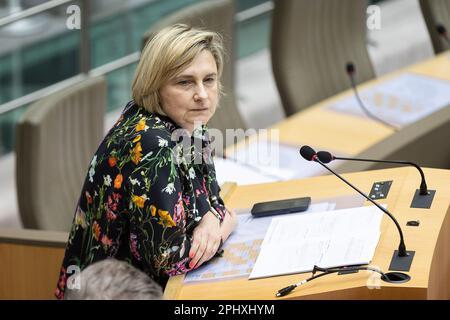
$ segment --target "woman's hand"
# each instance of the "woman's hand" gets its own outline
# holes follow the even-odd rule
[[[207,212],[203,217],[198,226],[194,229],[193,234],[193,239],[191,249],[189,255],[191,259],[189,266],[191,268],[195,267],[196,268],[203,264],[206,261],[210,260],[214,256],[218,249],[222,240],[221,235],[221,227],[219,219],[211,212]]]
[[[221,226],[221,236],[224,243],[228,238],[232,231],[236,228],[238,220],[235,211],[229,208],[226,208],[227,212],[224,218],[223,222]]]

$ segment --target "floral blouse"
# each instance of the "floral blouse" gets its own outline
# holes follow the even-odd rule
[[[131,101],[127,105],[119,119],[106,136],[100,145],[90,164],[75,213],[55,295],[61,300],[64,296],[67,280],[73,273],[74,267],[80,270],[97,261],[111,257],[126,261],[146,273],[164,287],[169,277],[189,271],[189,254],[193,230],[208,211],[212,212],[222,221],[226,210],[219,194],[220,189],[217,183],[206,126],[194,132],[187,147],[184,139],[182,144],[177,138],[187,138],[178,134],[180,128],[168,117],[151,113]]]

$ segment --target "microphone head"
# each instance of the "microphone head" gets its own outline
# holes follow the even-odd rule
[[[328,163],[334,160],[334,158],[332,154],[326,151],[320,151],[318,152],[317,153],[317,158],[323,163]]]
[[[438,24],[437,26],[436,24],[436,29],[439,34],[442,35],[446,35],[447,33],[446,29],[442,24]]]
[[[352,62],[348,62],[346,65],[346,71],[349,75],[353,75],[355,72],[355,67],[353,63]]]
[[[308,161],[312,161],[315,160],[316,153],[314,149],[313,149],[309,146],[305,145],[300,148],[300,154],[304,159]]]

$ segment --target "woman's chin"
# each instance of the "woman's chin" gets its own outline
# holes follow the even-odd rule
[[[204,124],[205,124],[210,120],[211,116],[209,115],[204,115],[202,116],[198,116],[190,118],[188,121],[191,125]]]

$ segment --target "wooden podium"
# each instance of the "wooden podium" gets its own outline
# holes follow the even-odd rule
[[[429,190],[437,190],[430,209],[410,208],[414,194],[420,183],[420,175],[416,169],[407,167],[352,173],[343,176],[365,193],[369,193],[374,182],[393,180],[387,199],[377,200],[381,204],[387,204],[390,212],[396,217],[402,228],[407,248],[416,252],[410,270],[407,274],[411,276],[411,280],[405,283],[393,284],[384,282],[372,272],[366,271],[343,275],[331,274],[302,285],[283,298],[276,298],[275,294],[279,289],[298,282],[309,277],[312,273],[306,273],[252,280],[244,277],[220,281],[213,281],[184,284],[184,275],[170,278],[164,295],[168,299],[198,299],[202,300],[235,299],[450,299],[450,220],[449,215],[450,193],[450,170],[434,169],[424,169]],[[305,179],[265,184],[232,187],[224,190],[224,197],[227,205],[236,209],[249,208],[256,202],[307,196],[311,196],[314,202],[335,197],[356,194],[356,192],[333,175]],[[393,252],[398,248],[399,234],[393,222],[385,214],[381,227],[381,236],[371,266],[375,266],[388,273]],[[420,226],[407,226],[406,222],[412,220],[420,220]],[[371,205],[369,201],[364,201],[365,205]]]

